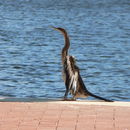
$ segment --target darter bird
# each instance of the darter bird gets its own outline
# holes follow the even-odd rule
[[[85,98],[89,96],[91,96],[99,99],[102,100],[110,102],[112,102],[112,100],[106,99],[102,97],[96,95],[90,92],[89,92],[84,83],[81,77],[79,68],[78,67],[76,64],[76,61],[74,57],[69,55],[68,56],[68,51],[70,46],[70,42],[69,37],[65,29],[61,28],[51,27],[54,29],[62,33],[64,37],[65,43],[65,44],[62,50],[62,57],[63,73],[63,78],[65,83],[66,89],[64,96],[64,100],[76,100],[78,98]],[[72,99],[69,99],[67,98],[68,94],[69,92],[72,96]]]

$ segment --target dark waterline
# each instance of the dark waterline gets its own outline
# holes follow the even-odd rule
[[[70,53],[76,57],[78,66],[79,66],[84,81],[87,87],[91,92],[109,99],[125,101],[130,101],[130,23],[130,7],[129,0],[79,0],[75,1],[71,0],[62,1],[58,0],[18,0],[0,0],[0,72],[0,97],[37,99],[41,98],[46,99],[60,99],[64,96],[65,87],[62,78],[61,70],[62,70],[60,53],[64,43],[63,36],[59,33],[51,29],[50,26],[59,26],[68,30],[71,42],[71,48]],[[87,99],[92,99],[91,97]]]

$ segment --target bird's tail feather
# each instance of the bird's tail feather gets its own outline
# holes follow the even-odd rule
[[[109,102],[114,102],[114,101],[101,97],[94,94],[88,91],[87,90],[86,94],[93,97],[103,100]]]

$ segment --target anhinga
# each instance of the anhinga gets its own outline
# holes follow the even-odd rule
[[[111,100],[107,99],[104,98],[96,95],[88,91],[81,77],[79,69],[76,64],[75,58],[72,56],[68,55],[68,50],[70,46],[70,41],[67,33],[65,29],[61,28],[52,27],[56,30],[60,31],[63,35],[65,40],[65,44],[62,50],[62,56],[63,72],[63,76],[66,88],[65,94],[64,96],[64,100],[70,100],[68,99],[67,98],[69,92],[73,97],[72,100],[76,100],[76,98],[84,98],[90,96],[103,100],[110,102],[112,102]]]

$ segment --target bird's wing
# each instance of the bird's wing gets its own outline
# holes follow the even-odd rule
[[[75,68],[75,65],[71,59],[70,61],[70,57],[73,58],[70,56],[68,56],[67,55],[65,64],[64,69],[64,74],[65,82],[67,86],[70,91],[72,90],[73,93],[75,93],[77,89],[77,88],[78,84],[77,86],[78,80],[78,72]]]

